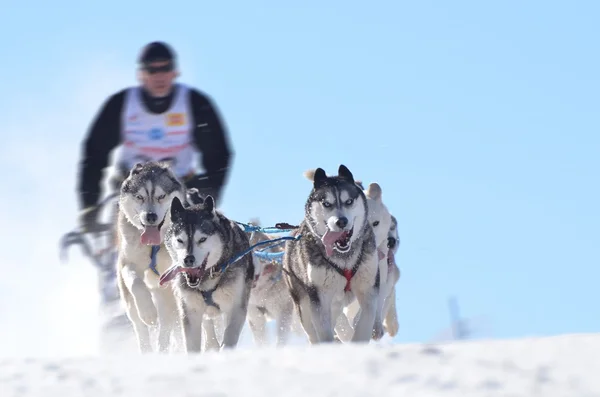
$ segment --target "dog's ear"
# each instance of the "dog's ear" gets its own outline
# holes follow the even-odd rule
[[[350,171],[345,165],[341,164],[339,167],[338,171],[338,175],[339,177],[344,179],[353,184],[355,183],[353,175]]]
[[[181,219],[182,215],[185,211],[185,209],[179,197],[175,196],[172,200],[170,208],[170,213],[172,221],[173,220],[177,219]]]
[[[377,183],[370,183],[366,191],[366,196],[377,201],[381,201],[382,197],[382,190],[379,184]]]
[[[166,157],[168,158],[161,159],[158,163],[160,167],[166,170],[171,170],[175,162],[175,158],[171,157]]]
[[[204,204],[204,200],[199,191],[197,188],[189,188],[191,189],[187,189],[186,196],[187,196],[187,200],[193,205],[200,204],[200,205]]]
[[[313,180],[313,185],[315,189],[319,188],[326,182],[328,178],[325,172],[322,168],[317,168],[314,173]]]
[[[139,162],[137,162],[131,169],[129,175],[130,177],[135,175],[139,174],[141,170],[143,167],[143,163]]]
[[[204,210],[214,214],[215,212],[215,202],[214,198],[210,195],[207,195],[204,200]]]
[[[303,175],[309,180],[309,181],[314,182],[314,180],[316,169],[311,169],[304,171]]]

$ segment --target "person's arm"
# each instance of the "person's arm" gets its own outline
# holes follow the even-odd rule
[[[206,173],[208,179],[199,182],[198,188],[205,189],[212,191],[219,196],[228,178],[233,157],[233,151],[230,144],[227,130],[219,114],[216,106],[208,96],[195,89],[190,89],[190,100],[195,124],[194,133],[193,133],[196,146],[200,152],[201,163]]]
[[[125,89],[113,95],[105,102],[93,121],[85,139],[82,145],[82,156],[79,164],[78,185],[79,204],[81,209],[86,209],[96,205],[101,195],[101,185],[104,168],[107,167],[110,153],[120,142],[121,112],[124,100]]]

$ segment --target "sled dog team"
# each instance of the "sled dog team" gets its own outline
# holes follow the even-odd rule
[[[313,185],[306,201],[304,219],[290,235],[291,239],[272,249],[284,253],[281,263],[255,256],[251,252],[242,256],[253,244],[274,238],[259,231],[247,232],[217,209],[217,204],[211,196],[202,197],[195,188],[188,191],[166,163],[148,162],[134,165],[121,186],[116,224],[118,253],[117,276],[120,296],[134,330],[141,352],[182,350],[188,352],[236,347],[246,319],[258,345],[268,344],[266,324],[270,319],[277,322],[277,345],[284,345],[293,329],[304,333],[311,344],[327,342],[367,342],[380,339],[386,331],[393,337],[399,330],[395,304],[395,286],[401,274],[393,258],[399,246],[397,223],[382,201],[382,189],[376,182],[364,187],[345,165],[339,165],[338,175],[328,175],[321,167],[304,173]]]

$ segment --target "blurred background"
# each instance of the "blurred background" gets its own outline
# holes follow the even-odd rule
[[[320,167],[333,174],[342,162],[361,180],[380,183],[387,208],[398,218],[401,244],[396,260],[403,274],[396,287],[400,332],[390,343],[423,342],[451,337],[454,304],[470,327],[465,337],[503,338],[599,331],[600,225],[600,141],[599,126],[600,59],[597,50],[599,2],[587,1],[559,2],[391,1],[305,1],[301,3],[266,1],[187,1],[21,2],[6,0],[2,3],[1,119],[3,124],[0,151],[3,276],[0,280],[0,352],[7,354],[85,354],[94,351],[97,311],[96,272],[89,262],[75,249],[65,265],[58,258],[59,237],[77,225],[76,178],[82,140],[93,117],[110,94],[136,83],[136,58],[142,46],[153,40],[167,41],[178,53],[182,81],[211,95],[226,122],[235,153],[233,169],[221,208],[232,219],[243,221],[256,217],[266,226],[279,222],[300,223],[311,184],[301,175],[306,169]]]

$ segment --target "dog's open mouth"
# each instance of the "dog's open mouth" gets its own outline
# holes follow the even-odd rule
[[[161,241],[160,230],[164,223],[165,219],[164,219],[157,225],[146,225],[142,223],[144,230],[141,235],[140,240],[141,244],[146,245],[160,245]]]
[[[169,269],[160,277],[159,284],[161,286],[166,283],[172,280],[180,273],[184,273],[185,280],[189,286],[193,288],[199,286],[203,280],[206,273],[206,268],[208,257],[208,253],[200,266],[190,267],[185,267],[178,265],[174,266]]]
[[[329,230],[323,235],[322,240],[325,247],[327,256],[331,256],[334,249],[342,253],[348,252],[350,248],[350,240],[353,234],[353,228],[349,230],[339,231],[333,231]]]

